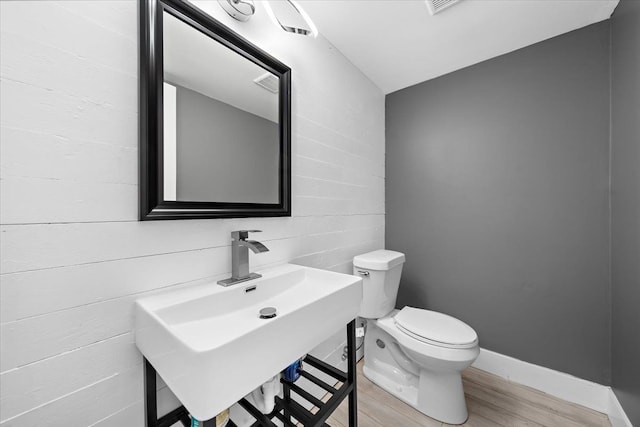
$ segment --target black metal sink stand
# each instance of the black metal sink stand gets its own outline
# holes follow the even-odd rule
[[[295,427],[301,424],[305,427],[328,427],[326,420],[337,408],[348,395],[348,407],[349,427],[357,427],[357,404],[355,319],[347,324],[347,369],[346,373],[310,355],[306,356],[304,360],[305,364],[313,367],[329,376],[341,385],[336,388],[305,370],[301,371],[301,376],[326,391],[331,397],[325,402],[317,398],[298,385],[281,379],[283,386],[283,397],[276,396],[274,410],[268,414],[264,414],[243,397],[238,403],[256,420],[251,427],[274,427],[278,426],[272,421],[275,417],[286,427]],[[184,427],[191,427],[191,421],[187,410],[183,405],[158,419],[157,412],[156,372],[152,365],[145,359],[145,394],[146,427],[169,427],[178,422],[182,423]],[[315,413],[308,410],[292,397],[292,393],[313,405],[316,409]],[[204,422],[204,427],[216,427],[215,418]],[[229,421],[228,427],[236,427],[233,422]]]

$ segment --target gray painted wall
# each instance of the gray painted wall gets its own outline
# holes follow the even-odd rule
[[[605,384],[610,382],[609,239],[608,154],[609,142],[609,22],[596,24],[386,96],[386,247],[407,253],[398,303],[442,311],[462,319],[477,330],[482,347]]]
[[[278,203],[279,137],[279,129],[276,123],[221,102],[184,87],[174,84],[177,88],[177,200],[198,201]]]
[[[640,426],[640,233],[640,24],[640,2],[624,0],[618,5],[612,20],[612,237],[612,380],[615,392],[633,424]]]

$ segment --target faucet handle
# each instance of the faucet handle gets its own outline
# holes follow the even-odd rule
[[[236,231],[232,231],[231,234],[232,238],[236,240],[244,240],[248,238],[248,233],[262,232],[262,230],[240,230]]]

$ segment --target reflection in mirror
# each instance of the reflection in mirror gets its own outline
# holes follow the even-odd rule
[[[251,203],[275,204],[279,202],[280,132],[279,123],[279,78],[275,75],[165,11],[163,15],[163,64],[164,72],[163,93],[164,127],[163,150],[163,189],[165,201]]]

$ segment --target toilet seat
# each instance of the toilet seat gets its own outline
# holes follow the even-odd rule
[[[393,317],[397,329],[416,340],[435,346],[454,349],[466,349],[475,347],[478,343],[478,338],[476,332],[469,326],[460,320],[442,313],[406,306]]]
[[[479,352],[479,347],[477,343],[467,348],[459,348],[448,346],[446,344],[435,342],[429,342],[423,338],[419,339],[402,330],[395,321],[394,317],[399,313],[399,310],[395,310],[387,316],[374,321],[377,326],[396,340],[402,350],[415,361],[419,364],[426,364],[441,363],[448,366],[459,363],[466,363],[470,360],[475,360]]]

